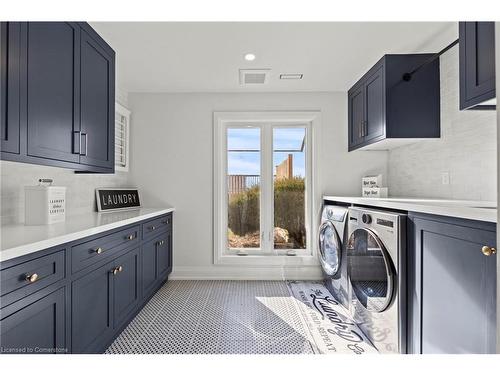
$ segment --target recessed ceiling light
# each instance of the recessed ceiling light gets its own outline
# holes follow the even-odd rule
[[[289,80],[299,80],[303,78],[303,74],[280,74],[280,79],[284,80],[288,79]]]
[[[256,57],[255,54],[251,53],[248,53],[244,55],[244,59],[248,61],[252,61],[255,60]]]

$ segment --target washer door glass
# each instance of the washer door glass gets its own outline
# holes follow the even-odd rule
[[[321,225],[319,231],[319,240],[320,262],[325,273],[329,276],[335,276],[340,269],[341,253],[341,244],[339,236],[332,222],[328,220]]]
[[[380,312],[384,311],[390,304],[392,299],[394,284],[394,269],[389,255],[381,242],[374,232],[368,229],[361,228],[354,231],[349,238],[347,245],[347,260],[348,272],[353,292],[360,303],[369,311]]]

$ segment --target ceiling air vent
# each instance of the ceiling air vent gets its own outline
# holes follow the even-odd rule
[[[240,85],[246,85],[265,84],[268,82],[270,71],[270,69],[240,69]]]

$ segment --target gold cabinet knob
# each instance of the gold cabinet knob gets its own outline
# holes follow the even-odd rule
[[[116,275],[118,273],[123,271],[123,266],[120,266],[116,267],[110,272],[114,275]]]
[[[38,280],[38,276],[39,277],[37,273],[34,273],[30,275],[26,275],[26,281],[30,281],[28,282],[33,283]]]
[[[127,236],[127,239],[130,240],[134,239],[134,236],[131,234]]]
[[[100,248],[98,248],[94,251],[98,254],[101,254],[103,251],[103,249],[99,247]]]
[[[496,248],[487,246],[483,246],[481,250],[482,252],[485,256],[489,256],[493,254],[496,254],[497,251]]]
[[[118,272],[122,272],[123,271],[123,267],[121,266],[118,267]]]
[[[155,230],[157,228],[155,226],[151,226],[150,228],[151,230]]]

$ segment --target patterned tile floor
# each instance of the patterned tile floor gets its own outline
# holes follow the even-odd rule
[[[311,354],[317,351],[302,318],[296,302],[284,281],[168,281],[155,295],[105,352],[111,354],[155,353],[174,354]]]

